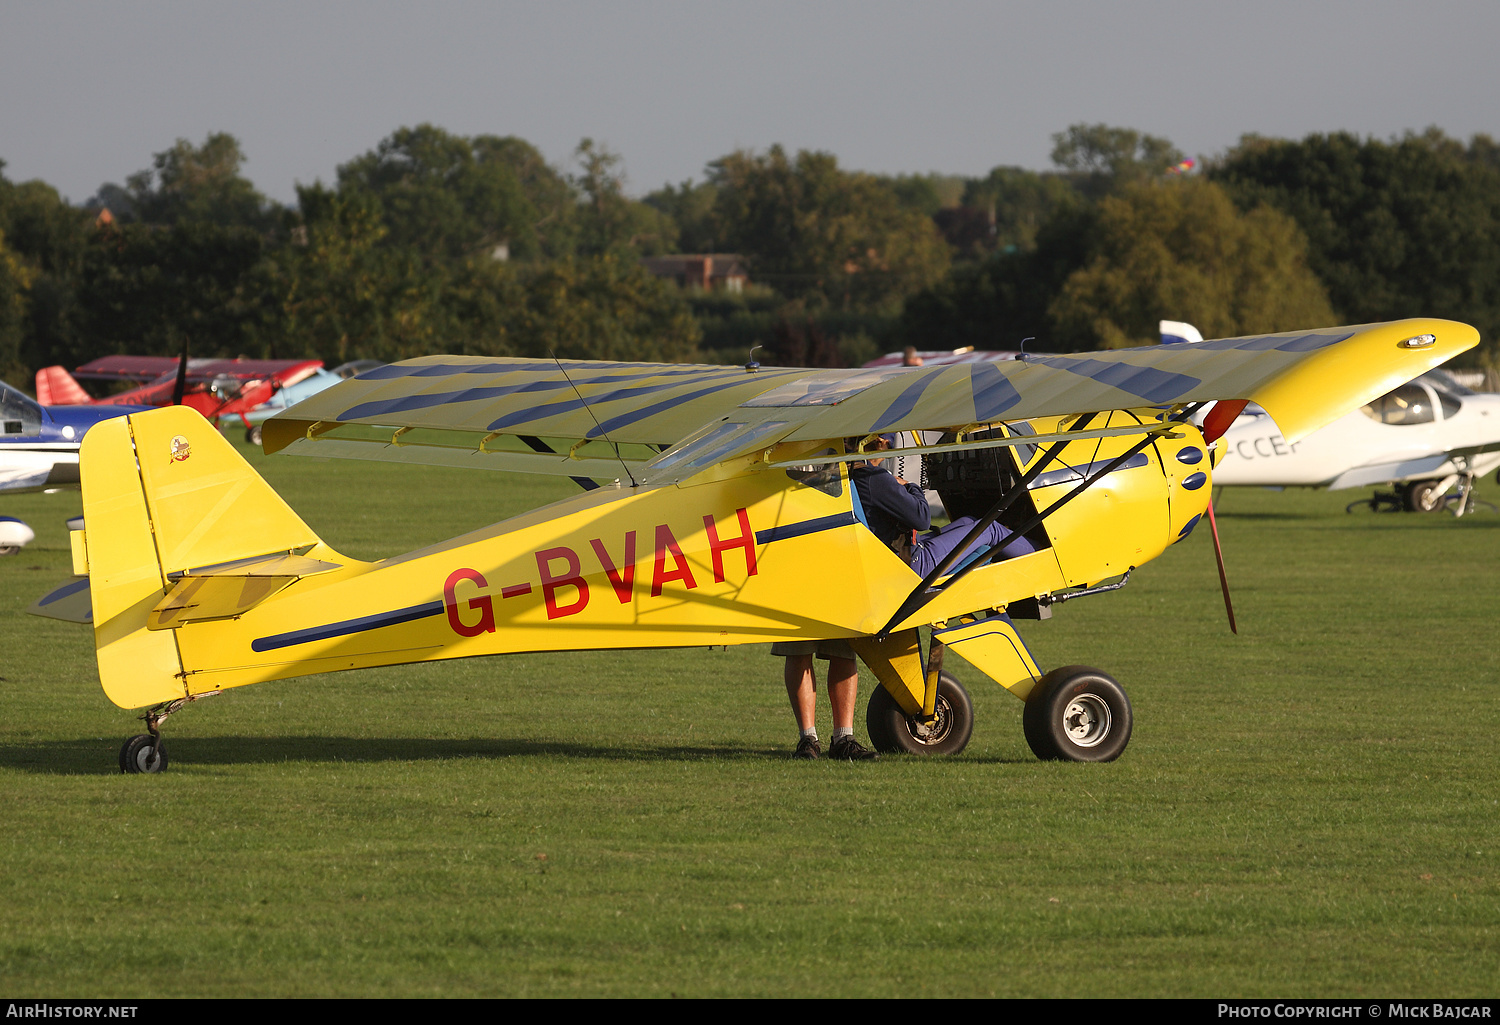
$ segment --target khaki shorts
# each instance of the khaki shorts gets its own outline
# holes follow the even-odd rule
[[[792,642],[777,642],[771,646],[771,655],[781,657],[789,657],[813,655],[824,660],[836,658],[855,660],[857,656],[847,640],[841,639]]]

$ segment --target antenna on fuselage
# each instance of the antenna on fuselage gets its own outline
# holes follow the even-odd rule
[[[593,412],[561,362],[554,352],[550,352],[560,371],[573,389],[583,407],[587,410],[599,429],[602,438],[613,447],[615,453],[633,487],[639,486],[629,469],[628,465],[619,452],[619,446],[608,438],[597,417]]]

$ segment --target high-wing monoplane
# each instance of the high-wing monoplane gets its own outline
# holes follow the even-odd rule
[[[61,366],[44,367],[35,374],[38,399],[44,405],[77,404],[125,404],[145,406],[187,405],[211,420],[239,417],[248,431],[253,426],[248,414],[272,398],[277,391],[323,372],[320,360],[185,359],[161,356],[105,356],[83,364],[71,374]],[[82,388],[77,379],[111,382],[137,382],[139,387],[95,400]]]
[[[1478,343],[1474,329],[1446,320],[1409,321],[1093,353],[915,368],[808,370],[429,356],[373,370],[317,395],[265,423],[265,451],[567,475],[585,489],[577,496],[408,554],[368,563],[327,546],[201,416],[173,407],[102,423],[86,436],[81,460],[86,528],[71,534],[76,580],[32,607],[46,615],[88,596],[102,688],[118,706],[147,709],[148,732],[128,740],[119,757],[123,771],[159,771],[166,763],[160,720],[201,696],[262,681],[383,665],[515,652],[684,647],[845,637],[882,684],[871,694],[866,725],[878,749],[938,753],[963,749],[973,718],[966,689],[941,668],[949,648],[1024,701],[1025,738],[1039,757],[1101,762],[1118,757],[1131,736],[1132,708],[1120,683],[1095,668],[1038,666],[1015,628],[1017,618],[1046,618],[1058,603],[1122,586],[1130,573],[1188,535],[1207,513],[1215,443],[1248,400],[1259,404],[1293,441]],[[938,441],[918,446],[928,479],[954,517],[972,516],[972,530],[923,576],[867,528],[847,470],[880,433],[940,431]],[[1029,544],[980,550],[971,543],[998,521]]]
[[[1217,485],[1292,486],[1326,487],[1333,490],[1393,483],[1394,491],[1359,504],[1385,503],[1411,511],[1435,511],[1445,507],[1450,490],[1457,489],[1453,509],[1460,516],[1471,506],[1473,480],[1500,467],[1500,395],[1473,392],[1436,369],[1403,384],[1294,443],[1289,443],[1266,412],[1251,408],[1225,433],[1226,452],[1213,477]]]

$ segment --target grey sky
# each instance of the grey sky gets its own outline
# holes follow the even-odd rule
[[[979,175],[998,163],[1046,168],[1053,133],[1075,122],[1107,122],[1166,136],[1191,155],[1219,153],[1246,132],[1292,137],[1340,129],[1382,137],[1435,124],[1460,137],[1500,131],[1493,64],[1500,12],[1496,2],[1182,2],[896,3],[813,0],[582,2],[136,2],[0,0],[0,157],[11,180],[44,179],[75,202],[143,167],[180,136],[199,143],[212,130],[234,133],[248,156],[246,174],[269,196],[290,202],[296,182],[333,179],[337,165],[369,149],[395,128],[427,121],[461,134],[518,134],[561,166],[584,135],[623,155],[633,194],[700,175],[705,163],[738,147],[784,146],[830,150],[848,167],[887,173],[927,171]]]

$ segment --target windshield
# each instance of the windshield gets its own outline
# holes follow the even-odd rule
[[[11,437],[16,436],[35,437],[40,435],[42,418],[41,409],[36,402],[14,388],[0,381],[0,437]]]

